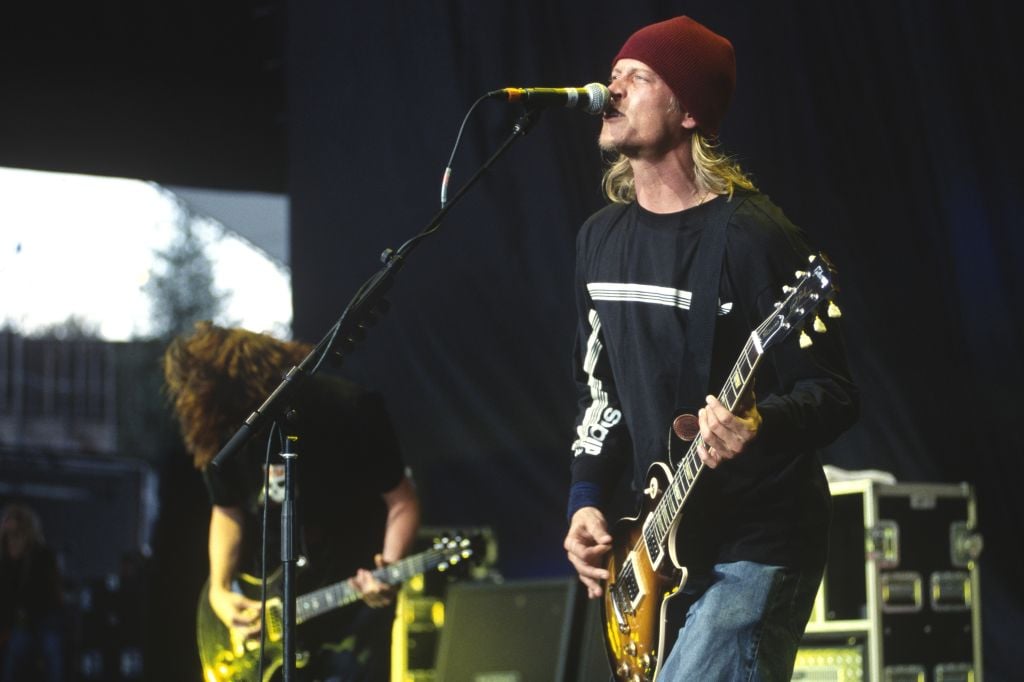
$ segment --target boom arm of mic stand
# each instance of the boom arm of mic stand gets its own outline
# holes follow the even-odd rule
[[[516,139],[526,134],[532,126],[538,110],[528,108],[514,126],[512,134],[441,210],[421,233],[410,239],[396,251],[387,248],[382,255],[383,269],[374,275],[359,289],[334,326],[298,366],[292,368],[281,383],[233,436],[211,462],[211,466],[219,467],[239,450],[270,418],[284,413],[286,407],[284,400],[294,392],[301,381],[315,373],[324,359],[332,354],[340,361],[344,355],[335,345],[351,346],[362,339],[362,329],[372,320],[373,312],[382,302],[383,295],[390,289],[395,275],[402,265],[406,256],[424,238],[438,229],[443,218],[451,208],[511,144]],[[296,664],[293,651],[295,622],[287,609],[283,625],[285,633],[284,681],[291,682]],[[290,604],[295,598],[291,581],[286,579],[283,599]]]
[[[332,353],[337,364],[342,361],[346,351],[362,340],[364,328],[373,321],[375,312],[380,310],[384,295],[390,288],[406,257],[423,239],[436,231],[447,214],[468,191],[511,145],[517,139],[528,134],[541,110],[529,106],[516,122],[510,135],[502,144],[460,188],[420,233],[407,241],[396,250],[386,249],[380,257],[385,266],[364,283],[331,329],[298,366],[292,368],[278,386],[257,410],[253,412],[211,461],[211,466],[219,468],[240,449],[273,417],[280,415],[284,410],[284,399],[291,395],[302,381],[316,372],[323,358]]]
[[[343,349],[336,348],[336,338],[341,336],[340,344],[350,347],[361,340],[362,332],[356,332],[356,338],[343,334],[344,322],[351,310],[357,310],[356,321],[347,328],[357,329],[364,325],[365,315],[372,315],[374,309],[391,286],[395,276],[404,263],[405,259],[422,240],[436,231],[447,214],[468,191],[511,145],[517,139],[527,134],[534,124],[540,112],[540,108],[528,107],[516,122],[510,135],[502,144],[435,215],[422,231],[395,250],[385,249],[381,256],[384,267],[364,284],[329,336],[327,352],[333,353],[339,363],[343,357]]]

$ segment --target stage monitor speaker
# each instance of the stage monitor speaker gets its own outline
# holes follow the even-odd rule
[[[569,679],[579,682],[605,682],[612,679],[611,669],[605,647],[602,612],[604,603],[602,599],[587,599],[585,589],[580,589],[577,598],[585,603],[581,606],[577,606],[577,617],[583,622],[578,626],[579,634],[578,670],[569,674]]]
[[[445,617],[438,645],[436,682],[560,682],[566,678],[576,596],[575,579],[552,579],[529,581],[511,581],[499,584],[485,583],[455,583],[449,587],[445,601]]]

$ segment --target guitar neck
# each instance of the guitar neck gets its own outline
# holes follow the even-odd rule
[[[653,541],[662,544],[665,540],[699,476],[705,467],[697,450],[698,445],[704,443],[699,433],[680,461],[668,489],[653,511],[654,521],[651,527],[654,534]],[[765,352],[758,341],[758,335],[754,333],[749,337],[732,370],[724,386],[718,395],[718,399],[731,411],[737,406],[749,389],[751,382]]]
[[[311,618],[358,601],[361,597],[359,592],[347,579],[299,596],[296,601],[296,622],[301,623]],[[380,582],[390,585],[396,585],[404,582],[414,576],[432,569],[447,561],[452,555],[451,550],[441,549],[432,549],[403,559],[384,567],[372,571],[373,576]]]

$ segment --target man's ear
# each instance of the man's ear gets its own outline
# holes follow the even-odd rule
[[[697,128],[698,123],[694,117],[690,113],[686,112],[683,117],[681,121],[681,126],[685,129],[689,130],[693,130]]]

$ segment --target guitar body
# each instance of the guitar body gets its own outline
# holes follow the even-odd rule
[[[264,644],[263,677],[259,678],[260,660],[259,641],[255,639],[245,642],[238,641],[214,612],[208,598],[208,582],[201,589],[197,612],[197,642],[205,680],[209,682],[269,682],[282,678],[278,672],[283,662],[283,641],[279,632],[275,632],[272,624],[268,629],[268,636]],[[250,599],[259,600],[262,582],[259,578],[245,574],[239,574],[237,582],[241,593]],[[268,579],[268,607],[268,614],[280,610],[281,574],[279,570]],[[309,664],[311,652],[303,646],[301,630],[297,628],[296,668],[302,668]],[[268,620],[273,621],[273,615]]]
[[[653,680],[671,643],[667,625],[669,601],[681,595],[678,590],[686,583],[687,569],[676,565],[663,546],[648,552],[649,543],[644,541],[645,529],[656,520],[651,515],[671,481],[671,472],[665,464],[656,463],[649,469],[643,502],[637,516],[622,518],[612,528],[613,544],[607,565],[611,578],[605,591],[603,615],[606,649],[610,665],[617,679],[630,680]]]

